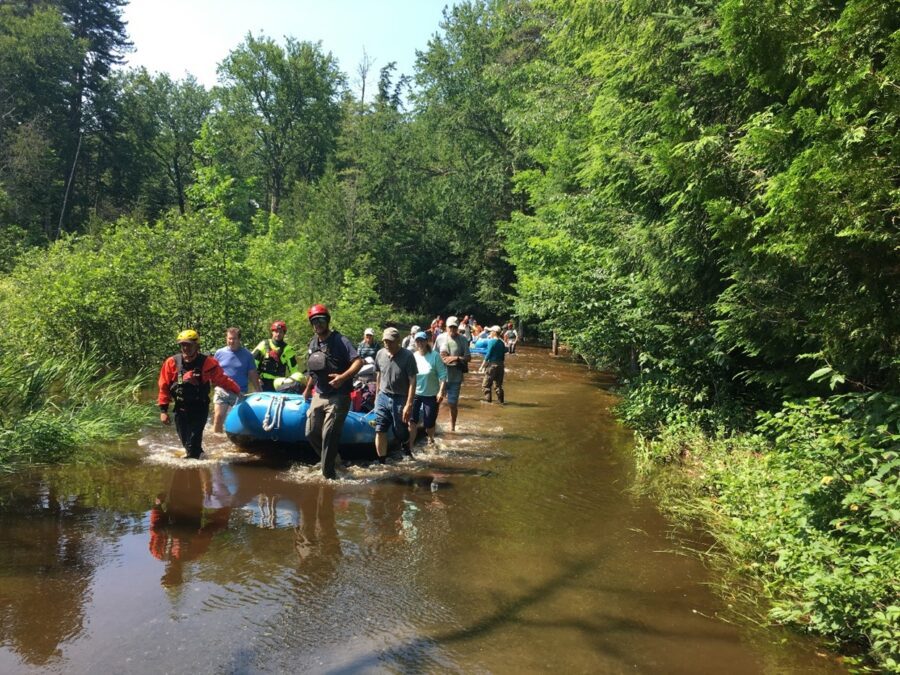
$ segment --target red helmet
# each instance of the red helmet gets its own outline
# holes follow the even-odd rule
[[[280,329],[286,332],[286,322],[278,320],[272,323],[269,329],[273,331],[277,329]]]
[[[330,315],[329,311],[327,307],[321,304],[314,304],[309,308],[308,313],[308,318],[311,322],[313,318],[323,316],[330,320]]]

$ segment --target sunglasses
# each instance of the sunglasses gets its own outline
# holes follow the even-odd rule
[[[325,317],[318,316],[310,319],[310,323],[315,324],[317,324],[328,323],[328,319]]]

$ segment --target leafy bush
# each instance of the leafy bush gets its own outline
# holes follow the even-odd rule
[[[656,377],[626,388],[622,399],[616,408],[616,412],[627,425],[645,437],[654,437],[663,432],[670,434],[681,428],[698,429],[710,435],[725,429],[748,428],[753,420],[750,408],[735,398],[726,399],[714,406],[708,406],[709,401],[694,388],[663,378]]]
[[[689,427],[670,428],[656,440],[639,444],[644,462],[680,462],[689,469],[681,474],[691,485],[687,501],[668,500],[683,517],[701,515],[707,526],[737,565],[760,580],[771,597],[771,618],[831,638],[844,645],[859,645],[869,649],[880,668],[900,670],[900,501],[900,400],[877,393],[788,402],[779,412],[761,414],[756,433],[713,438]]]
[[[372,327],[376,332],[376,343],[381,337],[380,330],[392,317],[393,309],[380,301],[374,275],[368,271],[373,265],[368,255],[360,259],[355,267],[362,271],[356,272],[352,267],[346,270],[339,300],[335,306],[335,315],[342,333],[355,343],[361,340],[365,328]]]
[[[0,285],[0,344],[6,351],[32,354],[43,359],[76,359],[88,351],[107,366],[129,372],[156,366],[174,350],[174,335],[187,326],[199,330],[205,349],[213,349],[230,324],[243,327],[246,343],[267,335],[269,322],[275,317],[305,323],[305,309],[313,298],[313,276],[301,272],[308,267],[308,251],[302,238],[288,241],[279,238],[280,222],[275,216],[260,223],[263,234],[242,237],[239,225],[211,209],[183,217],[174,214],[152,226],[124,219],[97,234],[60,239],[39,255],[25,256]],[[339,279],[330,290],[319,283],[319,292],[336,293]]]

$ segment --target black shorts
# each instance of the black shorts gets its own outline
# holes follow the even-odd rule
[[[418,424],[421,420],[426,430],[435,427],[439,407],[436,396],[423,396],[415,395],[412,411],[412,420]]]

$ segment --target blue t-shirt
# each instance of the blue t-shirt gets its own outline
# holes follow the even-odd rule
[[[440,388],[440,382],[447,382],[447,368],[438,352],[432,350],[423,355],[416,351],[414,355],[418,371],[416,378],[416,388],[415,395],[420,396],[436,396]]]
[[[226,374],[237,383],[243,393],[248,392],[249,376],[249,372],[257,370],[255,361],[251,352],[242,346],[238,351],[233,351],[226,346],[218,350],[215,354],[215,358],[221,366]]]
[[[507,350],[506,345],[498,338],[493,338],[488,341],[487,350],[484,359],[485,362],[496,363],[504,363]]]

